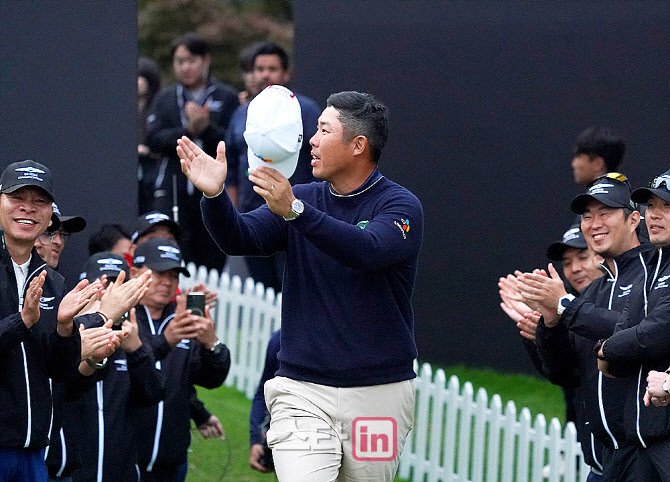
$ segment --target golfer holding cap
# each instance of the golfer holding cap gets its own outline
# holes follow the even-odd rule
[[[423,230],[423,211],[419,200],[406,189],[382,176],[377,165],[388,134],[388,109],[368,93],[344,92],[331,95],[318,121],[318,131],[311,139],[313,176],[323,181],[291,187],[286,177],[291,174],[299,146],[299,114],[289,90],[271,85],[250,104],[249,113],[247,139],[250,149],[250,179],[267,204],[249,213],[239,214],[223,189],[227,171],[224,142],[219,143],[215,160],[185,137],[177,141],[183,173],[206,195],[201,204],[205,224],[220,247],[229,255],[262,256],[285,250],[287,256],[283,285],[281,348],[277,376],[265,384],[265,400],[272,416],[267,439],[273,453],[277,475],[281,481],[368,480],[393,481],[408,431],[412,428],[414,406],[413,361],[417,357],[411,300]],[[370,426],[369,418],[380,418],[381,426]]]

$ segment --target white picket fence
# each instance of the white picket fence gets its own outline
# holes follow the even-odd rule
[[[440,368],[433,374],[430,364],[423,364],[415,381],[416,397],[415,425],[407,440],[401,459],[398,477],[420,482],[447,481],[479,482],[544,481],[542,470],[548,464],[552,469],[548,481],[586,481],[589,467],[584,463],[574,424],[568,422],[563,433],[559,421],[554,418],[548,424],[542,413],[536,416],[533,423],[529,409],[523,408],[518,416],[515,404],[510,400],[504,408],[500,397],[494,394],[490,400],[485,389],[481,388],[475,394],[471,383],[465,382],[461,390],[457,377],[453,376],[447,381],[445,373]],[[248,278],[243,284],[239,276],[232,277],[189,264],[190,278],[182,278],[180,286],[188,288],[202,282],[218,295],[218,306],[212,313],[217,327],[217,335],[231,351],[231,370],[225,382],[226,386],[234,386],[249,398],[253,397],[262,373],[267,344],[272,333],[280,327],[281,296]]]

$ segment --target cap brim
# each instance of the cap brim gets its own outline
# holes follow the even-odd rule
[[[587,245],[585,241],[578,239],[573,240],[579,242],[572,242],[566,243],[562,242],[556,242],[549,246],[546,253],[547,257],[553,261],[562,261],[563,256],[568,249],[572,248],[580,250],[582,249],[586,249]]]
[[[56,230],[60,227],[61,223],[60,219],[58,218],[57,214],[53,213],[51,217],[51,223],[48,227],[47,230],[52,232]]]
[[[630,207],[626,205],[622,205],[620,201],[612,199],[608,196],[601,195],[581,194],[574,198],[572,202],[570,207],[572,211],[577,214],[582,214],[585,212],[587,204],[592,200],[595,200],[609,207],[615,208],[619,208]]]
[[[288,158],[279,162],[265,162],[252,152],[251,148],[248,148],[248,164],[250,170],[265,166],[274,169],[287,179],[289,179],[294,173],[296,169],[300,152],[299,150]]]
[[[84,218],[79,216],[61,216],[60,220],[63,230],[69,233],[75,233],[84,230],[87,224]]]
[[[636,203],[646,204],[651,196],[654,195],[658,197],[664,201],[670,202],[670,192],[666,189],[639,188],[638,188],[632,192],[631,196],[631,200]]]
[[[19,184],[3,189],[1,193],[11,193],[19,189],[26,187],[36,187],[43,191],[49,198],[53,202],[55,200],[52,194],[47,191],[44,187],[38,184],[26,183],[22,183],[24,184]]]
[[[167,271],[173,270],[177,271],[187,277],[190,277],[190,273],[186,268],[180,265],[173,261],[165,260],[166,261],[154,262],[146,262],[141,265],[147,267],[153,271],[161,273]]]

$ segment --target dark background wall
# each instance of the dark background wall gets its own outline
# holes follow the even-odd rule
[[[295,3],[296,90],[324,103],[328,93],[349,89],[373,92],[390,105],[393,131],[380,167],[387,176],[409,187],[423,201],[426,217],[425,239],[415,297],[418,342],[421,360],[494,366],[514,370],[530,370],[514,328],[498,308],[496,279],[515,268],[530,269],[545,263],[544,249],[562,233],[572,218],[566,206],[579,189],[571,182],[571,146],[577,132],[588,125],[606,123],[628,139],[628,153],[621,169],[639,186],[669,166],[670,12],[664,2],[451,2],[419,0],[300,0]],[[135,217],[136,193],[135,186],[136,138],[135,113],[137,26],[135,2],[94,2],[71,0],[64,2],[0,2],[0,106],[0,167],[19,159],[32,158],[50,165],[56,177],[57,200],[64,214],[83,214],[91,224],[82,236],[73,236],[62,263],[72,285],[88,235],[103,221],[131,221]]]
[[[514,326],[498,308],[497,279],[517,267],[526,270],[546,264],[545,247],[560,236],[572,220],[568,202],[581,190],[573,184],[570,165],[572,144],[578,131],[592,124],[610,125],[628,140],[628,152],[621,168],[638,187],[670,166],[669,138],[670,10],[663,2],[532,2],[476,1],[471,2],[359,0],[300,0],[295,7],[296,90],[324,102],[329,93],[350,89],[372,92],[391,108],[391,136],[380,165],[383,173],[411,189],[422,200],[426,218],[425,239],[414,299],[420,360],[486,365],[513,370],[531,370]]]
[[[56,201],[62,213],[82,215],[90,222],[83,234],[72,237],[60,263],[71,287],[75,281],[85,259],[76,255],[85,252],[88,235],[102,222],[129,221],[136,219],[136,170],[137,154],[136,101],[137,23],[135,2],[93,2],[82,0],[70,0],[62,2],[41,1],[29,2],[0,2],[0,60],[0,170],[13,161],[29,158],[46,164],[55,176]]]

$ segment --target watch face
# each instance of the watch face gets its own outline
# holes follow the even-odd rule
[[[570,304],[571,300],[566,298],[562,298],[561,301],[561,306],[563,306],[565,308]]]

